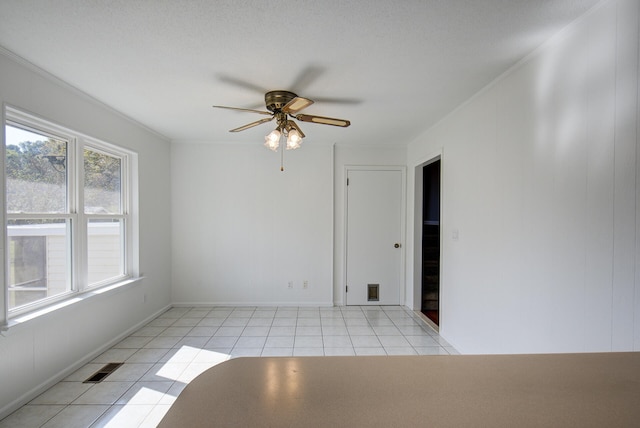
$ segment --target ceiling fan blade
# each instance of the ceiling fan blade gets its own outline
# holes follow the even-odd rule
[[[218,74],[218,79],[223,82],[228,83],[240,87],[253,91],[261,93],[265,93],[268,89],[261,87],[250,82],[247,82],[234,77],[222,74]]]
[[[231,107],[225,106],[214,105],[211,107],[218,108],[228,109],[240,111],[257,113],[267,115],[272,115],[272,113],[266,111],[242,108]]]
[[[346,127],[350,126],[350,121],[342,119],[333,118],[302,114],[300,114],[294,117],[300,121],[316,123],[342,127]]]
[[[232,129],[228,132],[239,132],[259,125],[273,120],[274,118],[272,117],[270,118],[266,118],[247,124],[237,128]]]
[[[293,114],[304,109],[305,108],[314,103],[314,101],[306,98],[300,97],[295,97],[282,107],[281,111],[285,113]]]
[[[353,105],[357,105],[362,103],[362,99],[348,98],[342,98],[322,97],[311,97],[318,103],[330,103],[334,104]]]
[[[323,67],[315,65],[309,65],[302,70],[296,77],[295,79],[289,87],[292,92],[302,92],[314,82],[318,77],[324,73],[326,69]]]

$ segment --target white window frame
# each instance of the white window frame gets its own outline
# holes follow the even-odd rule
[[[69,280],[70,290],[65,293],[41,299],[35,302],[15,308],[8,309],[8,254],[4,255],[5,276],[4,281],[4,316],[0,318],[8,319],[76,298],[81,295],[119,284],[124,284],[138,276],[137,202],[133,199],[137,197],[137,155],[133,152],[116,145],[102,141],[43,119],[10,106],[5,106],[3,126],[3,132],[7,125],[14,126],[67,141],[67,201],[65,213],[42,214],[11,214],[7,212],[5,199],[3,206],[5,218],[4,236],[5,248],[8,248],[8,221],[15,219],[68,219],[71,223],[70,240],[67,244],[70,260]],[[121,214],[85,214],[84,197],[84,148],[121,159]],[[88,284],[88,223],[94,219],[117,219],[123,222],[121,248],[122,274],[93,284]],[[4,173],[2,194],[6,193],[6,171],[2,168]],[[3,152],[1,163],[5,162],[7,152]],[[7,150],[5,141],[3,151]]]

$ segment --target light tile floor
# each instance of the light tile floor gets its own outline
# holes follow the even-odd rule
[[[419,315],[398,306],[356,306],[327,308],[285,307],[264,308],[230,307],[179,307],[170,309],[80,369],[1,421],[0,428],[47,427],[83,428],[88,427],[155,427],[185,386],[200,373],[213,366],[234,357],[286,356],[375,355],[409,355],[458,354],[455,350],[421,319]],[[125,362],[100,384],[88,384],[82,382],[109,362]]]

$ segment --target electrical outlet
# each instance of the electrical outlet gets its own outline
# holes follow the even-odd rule
[[[288,284],[288,288],[292,289],[293,287],[293,281],[289,281]]]
[[[308,285],[308,280],[304,280],[303,284],[303,288],[306,289],[307,289],[309,284]]]

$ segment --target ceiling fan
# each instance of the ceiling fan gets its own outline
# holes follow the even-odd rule
[[[278,149],[281,136],[287,136],[286,149],[297,149],[305,135],[293,119],[300,121],[342,127],[347,127],[351,124],[349,120],[298,113],[315,102],[314,101],[297,95],[291,91],[281,90],[274,90],[265,93],[265,106],[268,111],[215,105],[212,107],[255,113],[270,116],[230,130],[230,132],[239,132],[274,120],[278,123],[276,129],[265,137],[265,146],[274,151]]]

